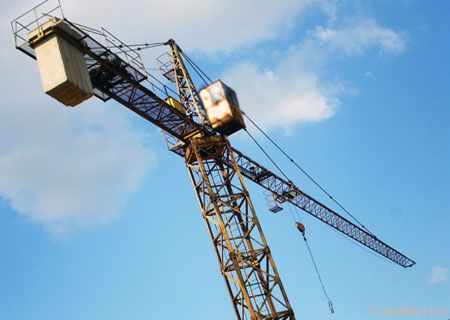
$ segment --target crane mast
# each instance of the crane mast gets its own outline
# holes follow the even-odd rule
[[[201,106],[197,95],[197,91],[194,83],[185,65],[185,63],[182,57],[182,51],[174,40],[170,39],[165,43],[170,46],[171,60],[173,67],[171,70],[166,71],[164,74],[170,81],[175,82],[178,93],[179,100],[184,106],[186,114],[192,118],[198,123],[201,124],[205,123],[206,116],[204,110]]]
[[[62,20],[70,29],[49,28],[43,36],[47,37],[55,33],[81,50],[89,73],[103,76],[103,81],[92,81],[93,94],[103,101],[114,100],[159,127],[169,139],[170,150],[183,158],[194,188],[200,208],[218,260],[221,273],[223,277],[238,320],[296,319],[244,182],[244,177],[271,192],[278,203],[290,203],[384,257],[404,267],[410,267],[416,263],[400,252],[380,240],[370,232],[356,225],[304,192],[290,181],[285,180],[230,145],[227,137],[214,130],[206,120],[205,113],[198,99],[196,88],[183,60],[183,53],[173,39],[165,43],[170,46],[171,67],[164,76],[175,82],[178,96],[184,110],[180,110],[171,106],[155,92],[155,85],[150,80],[139,54],[103,29],[99,31],[72,22],[62,16]],[[40,19],[52,17],[59,7],[55,8],[39,17],[37,6],[13,21],[12,26],[17,49],[36,60],[33,43],[28,39],[32,24],[40,26]],[[100,43],[99,37],[107,39],[107,45]],[[33,21],[25,21],[28,15]]]
[[[259,319],[290,320],[295,320],[294,312],[291,307],[273,258],[257,216],[232,149],[226,136],[207,136],[201,134],[190,136],[185,153],[185,161],[201,210],[211,240],[214,247],[220,270],[225,282],[237,319],[242,320],[248,319],[255,320]],[[202,125],[204,117],[204,111],[197,98],[197,90],[181,55],[181,50],[173,39],[167,41],[171,50],[174,78],[180,99],[186,110],[190,110],[194,106]]]
[[[241,320],[248,319],[295,319],[294,313],[291,307],[280,277],[251,200],[227,137],[216,136],[208,137],[192,138],[185,157],[187,167],[201,208],[203,218],[205,222],[218,259],[220,270],[223,277],[234,308],[237,319]],[[227,159],[227,166],[222,159]]]

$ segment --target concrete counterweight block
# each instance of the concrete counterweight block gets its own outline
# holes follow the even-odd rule
[[[80,47],[76,45],[76,42],[70,40],[76,40],[80,38],[64,21],[54,19],[42,25],[29,33],[29,40],[32,44],[34,48],[44,91],[57,100],[67,106],[75,106],[79,104],[92,96],[92,85],[86,65],[85,59]],[[56,32],[58,28],[64,32]]]

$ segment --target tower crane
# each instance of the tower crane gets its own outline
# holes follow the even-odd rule
[[[171,151],[183,159],[192,183],[219,265],[237,319],[285,319],[294,320],[295,316],[249,194],[245,180],[253,182],[269,192],[278,204],[288,203],[298,208],[385,258],[405,268],[413,266],[415,262],[378,238],[362,226],[355,224],[302,190],[288,179],[281,177],[231,145],[227,136],[245,127],[234,91],[218,80],[199,92],[186,66],[186,56],[173,39],[161,44],[168,46],[170,62],[162,65],[163,74],[176,85],[176,95],[171,92],[146,70],[138,51],[122,42],[104,29],[97,30],[73,22],[64,17],[60,4],[50,8],[47,0],[12,21],[16,48],[38,62],[43,82],[47,68],[55,68],[55,57],[48,66],[41,67],[50,54],[48,50],[57,50],[62,56],[61,62],[65,67],[67,73],[73,71],[72,80],[66,75],[65,82],[57,88],[48,89],[47,93],[67,105],[73,106],[93,95],[103,101],[113,100],[160,128]],[[207,104],[218,97],[222,93],[221,99],[233,108],[230,121],[214,122],[207,110]],[[51,82],[55,81],[53,72]]]

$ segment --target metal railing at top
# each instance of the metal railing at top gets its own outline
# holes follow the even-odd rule
[[[147,87],[163,99],[170,97],[178,97],[178,93],[174,89],[171,83],[167,86],[164,77],[159,78],[156,74],[151,74],[145,66],[142,58],[140,54],[134,47],[126,44],[104,28],[98,29],[93,28],[77,23],[68,20],[64,15],[63,9],[59,0],[46,0],[22,14],[12,21],[11,25],[16,48],[35,59],[35,53],[33,48],[29,42],[29,33],[34,30],[41,28],[46,23],[54,19],[64,20],[72,30],[76,31],[80,36],[79,41],[83,41],[88,46],[90,50],[94,51],[99,55],[106,57],[111,54],[119,57],[131,67],[129,70],[131,74],[135,75],[134,79],[139,82],[144,81]],[[163,71],[167,72],[172,66],[166,63],[165,70],[156,70],[159,72]],[[172,60],[168,58],[168,63]]]
[[[28,45],[28,35],[30,31],[38,29],[44,24],[58,16],[62,19],[65,17],[59,0],[46,0],[22,14],[11,22],[12,31],[16,48],[22,51],[31,57],[35,58],[33,49]]]
[[[79,24],[71,22],[65,19],[63,10],[61,5],[60,0],[46,0],[22,14],[11,22],[12,31],[16,48],[35,59],[34,49],[30,46],[28,36],[31,31],[41,28],[46,23],[55,19],[66,20],[69,24],[82,31],[93,38],[105,49],[118,56],[136,70],[147,77],[148,73],[142,59],[139,53],[135,50],[131,48],[121,41],[110,32],[103,28],[99,30]]]
[[[145,66],[140,54],[135,50],[130,47],[104,28],[101,28],[102,35],[104,39],[106,47],[115,50],[114,54],[119,56],[130,65],[137,70],[148,77],[148,72]]]

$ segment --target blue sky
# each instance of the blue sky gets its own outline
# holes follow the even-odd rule
[[[414,259],[418,265],[406,270],[371,255],[303,212],[308,237],[337,313],[330,315],[303,242],[294,227],[287,206],[281,215],[268,212],[262,191],[251,182],[247,184],[297,319],[375,319],[369,308],[404,307],[450,309],[450,237],[449,228],[450,159],[449,130],[450,79],[448,35],[450,31],[450,5],[448,1],[275,1],[194,1],[187,6],[184,2],[130,1],[126,9],[111,1],[67,1],[63,2],[67,18],[94,27],[106,27],[126,42],[163,41],[172,36],[213,77],[222,78],[236,90],[244,109],[341,202],[382,239]],[[114,102],[104,104],[94,98],[71,111],[42,93],[36,63],[14,49],[8,22],[35,2],[21,1],[2,5],[2,31],[0,128],[0,320],[43,319],[233,319],[232,309],[183,161],[167,152],[157,129]],[[293,181],[301,188],[325,202],[326,198],[284,159],[276,156]],[[242,133],[234,136],[231,142],[266,166],[270,164]],[[153,66],[154,52],[143,55],[148,66]],[[450,313],[445,316],[424,316],[420,319],[449,319]]]

